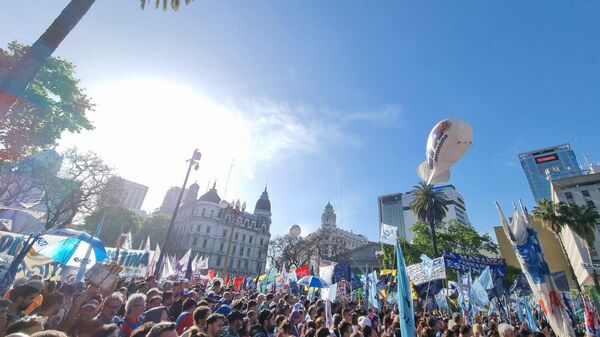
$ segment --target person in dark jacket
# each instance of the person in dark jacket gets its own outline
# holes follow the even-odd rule
[[[273,317],[270,311],[266,309],[262,309],[258,316],[258,324],[254,325],[251,329],[250,333],[250,337],[271,337],[268,332],[272,327],[273,323],[272,321]]]

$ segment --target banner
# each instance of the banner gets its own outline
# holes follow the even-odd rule
[[[506,274],[506,268],[505,259],[489,258],[483,258],[459,254],[448,250],[444,250],[443,255],[445,263],[445,266],[450,268],[464,272],[470,272],[476,274],[481,274],[488,266],[491,270],[495,269],[499,270],[502,274]]]
[[[396,243],[397,239],[397,227],[381,223],[381,237],[380,239],[381,243],[386,244],[394,245]]]
[[[435,280],[442,279],[446,278],[445,268],[443,258],[437,258],[432,260],[432,267],[430,276],[429,278],[423,269],[422,263],[415,264],[410,266],[406,267],[406,271],[407,275],[412,282],[415,286]]]
[[[320,266],[319,271],[319,277],[324,280],[329,284],[333,284],[333,272],[336,264],[332,263],[331,265],[327,266]]]
[[[120,275],[126,278],[145,277],[150,261],[150,257],[153,255],[154,251],[136,250],[125,250],[121,249],[119,252],[118,263],[124,268]],[[106,252],[110,259],[114,261],[117,261],[116,252],[116,248],[110,248],[106,247]]]

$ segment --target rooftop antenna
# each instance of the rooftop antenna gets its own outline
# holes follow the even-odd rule
[[[205,193],[209,191],[210,183],[210,179],[207,183],[207,185]]]
[[[232,160],[228,174],[226,182],[226,185],[224,191],[223,199],[227,198],[226,197],[229,183],[232,170],[234,166],[234,159],[232,159]]]

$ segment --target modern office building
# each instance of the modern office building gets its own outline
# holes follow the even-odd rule
[[[118,205],[123,208],[129,209],[137,213],[141,213],[141,208],[148,190],[148,186],[143,185],[120,177],[113,177],[109,180],[108,185],[113,184],[117,187],[119,195]]]
[[[583,175],[582,171],[569,143],[554,146],[519,154],[519,158],[536,202],[542,199],[551,200],[551,189],[549,181],[550,176],[565,178],[564,177]]]
[[[464,225],[469,224],[469,221],[465,204],[464,199],[460,193],[456,189],[452,184],[434,186],[434,190],[442,192],[449,202],[448,206],[448,210],[443,221],[447,221],[455,219],[460,223]],[[411,242],[413,238],[413,233],[411,229],[412,225],[418,221],[416,216],[409,207],[413,199],[411,192],[406,192],[403,197],[403,206],[404,224],[406,232],[406,239]]]
[[[181,187],[171,187],[165,194],[163,201],[159,209],[160,213],[171,215],[175,208],[179,195],[181,191]],[[184,192],[182,200],[185,200],[188,190],[187,188]]]
[[[190,248],[194,256],[199,255],[209,258],[209,267],[222,274],[225,263],[230,237],[231,241],[228,270],[231,275],[257,275],[265,272],[268,245],[270,237],[271,217],[271,206],[267,190],[265,189],[256,203],[253,213],[245,211],[238,215],[231,213],[228,208],[220,208],[221,199],[217,192],[216,184],[207,192],[198,198],[199,185],[193,183],[189,188],[180,208],[176,219],[170,252],[175,251],[179,257],[183,255]]]
[[[404,223],[403,193],[392,194],[378,197],[378,204],[379,224],[385,224],[397,227],[398,231],[398,235],[401,237],[406,238],[406,229]]]

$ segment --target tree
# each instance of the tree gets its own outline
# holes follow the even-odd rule
[[[268,257],[278,270],[284,266],[287,268],[296,267],[300,267],[314,261],[329,259],[337,261],[343,253],[347,250],[343,242],[340,238],[331,237],[325,229],[320,229],[304,238],[299,236],[295,237],[289,234],[276,237],[270,241],[268,251]]]
[[[62,155],[62,164],[59,171],[56,175],[51,175],[36,177],[36,184],[42,190],[43,194],[41,202],[45,209],[45,228],[57,227],[61,228],[71,224],[77,215],[83,216],[88,215],[98,208],[113,206],[114,198],[100,197],[112,194],[117,195],[117,191],[111,192],[107,191],[108,179],[113,176],[112,169],[106,165],[98,155],[92,152],[81,153],[75,147],[65,151]]]
[[[142,225],[142,221],[141,217],[131,210],[120,207],[104,207],[96,210],[86,217],[84,221],[83,229],[91,234],[95,233],[98,225],[104,220],[103,226],[99,236],[100,240],[107,246],[112,246],[117,240],[122,233],[126,233],[130,231],[134,234],[137,233]]]
[[[134,242],[141,242],[150,236],[150,242],[158,242],[162,244],[162,242],[166,236],[166,235],[170,221],[170,217],[164,214],[158,213],[154,213],[149,217],[145,218],[142,222],[139,230],[134,237]]]
[[[538,221],[542,226],[552,232],[557,237],[562,251],[567,261],[572,276],[575,276],[575,272],[567,253],[561,236],[562,229],[567,225],[567,219],[565,216],[565,212],[568,207],[565,203],[556,203],[546,199],[541,199],[533,209],[533,213],[534,221]],[[581,291],[578,281],[575,281],[579,291]]]
[[[433,257],[437,257],[438,255],[436,231],[435,226],[444,219],[448,210],[447,206],[448,202],[443,192],[434,190],[434,186],[423,182],[419,182],[418,185],[414,186],[412,193],[413,199],[410,204],[410,208],[420,221],[428,224],[431,235],[431,239],[433,251]]]
[[[79,80],[75,78],[73,64],[61,58],[51,57],[37,74],[25,91],[22,97],[0,121],[0,162],[19,159],[55,145],[64,131],[75,132],[92,129],[92,125],[85,114],[93,109],[93,105],[88,97],[79,85]],[[0,80],[5,72],[12,67],[24,56],[28,47],[12,41],[5,50],[0,48]]]
[[[5,118],[11,108],[18,100],[23,98],[25,90],[60,44],[78,23],[94,3],[96,0],[71,0],[59,15],[38,39],[6,73],[0,81],[0,119]],[[166,10],[168,2],[173,10],[178,10],[181,0],[162,0],[163,7]],[[152,2],[149,0],[140,0],[141,7],[144,8],[146,4]],[[154,0],[157,8],[161,2],[161,0]],[[185,4],[189,4],[192,0],[185,0]]]

